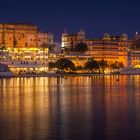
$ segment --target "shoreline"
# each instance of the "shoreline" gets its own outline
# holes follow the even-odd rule
[[[22,78],[26,77],[24,78],[28,77],[26,78],[33,77],[57,77],[72,76],[72,77],[79,76],[110,76],[115,74],[99,74],[85,73],[81,73],[83,74],[79,73],[79,75],[77,72],[76,74],[70,73],[63,73],[59,74],[61,73],[57,73],[55,74],[33,74],[19,75],[15,75],[11,76],[5,75],[0,76],[0,78],[18,78],[22,77],[20,78],[24,77]]]
[[[85,74],[87,73],[83,74],[69,74],[65,73],[67,74],[45,74],[35,75],[37,74],[33,75],[17,75],[13,77],[58,77],[71,76],[108,76],[113,74],[87,74],[89,73]]]
[[[16,75],[10,76],[6,75],[0,76],[0,78],[24,78],[39,77],[57,77],[55,78],[59,77],[70,76],[74,77],[79,76],[114,76],[129,75],[140,75],[140,74],[99,74],[85,73],[80,74],[82,73],[71,74],[73,73],[60,73],[62,74],[58,73],[56,74],[36,74],[30,75],[32,74],[22,75]]]
[[[23,77],[23,78],[26,77],[28,78],[29,77],[59,77],[70,76],[74,77],[79,76],[115,76],[128,75],[140,75],[140,74],[90,74],[87,73],[83,74],[50,74],[36,75],[17,75],[13,77],[20,77],[18,78]]]

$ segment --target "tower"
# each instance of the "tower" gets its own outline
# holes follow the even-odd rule
[[[85,31],[84,33],[83,29],[80,29],[79,33],[78,31],[78,36],[79,36],[81,40],[85,39]]]
[[[62,41],[61,47],[64,48],[67,46],[68,36],[68,34],[65,27],[63,34],[62,32],[61,42]]]

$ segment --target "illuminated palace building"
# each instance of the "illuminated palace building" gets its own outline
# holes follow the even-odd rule
[[[66,30],[62,33],[62,37],[61,48],[64,53],[59,53],[62,51],[58,51],[60,47],[54,47],[55,44],[53,40],[53,33],[48,33],[40,32],[37,26],[30,24],[21,24],[0,24],[0,63],[7,64],[12,71],[17,74],[21,73],[34,73],[32,72],[39,73],[46,72],[48,69],[48,62],[51,61],[55,62],[57,60],[64,57],[70,59],[74,62],[76,66],[83,66],[89,58],[93,58],[98,61],[100,60],[104,60],[111,64],[117,62],[122,62],[125,67],[131,66],[136,67],[140,67],[140,36],[136,32],[134,39],[130,40],[125,32],[119,36],[111,36],[107,33],[104,34],[104,36],[98,39],[87,39],[83,30],[81,30],[76,34],[72,35],[68,34]],[[74,49],[77,44],[82,42],[88,46],[88,50],[84,53],[79,53],[67,51],[66,50]],[[57,54],[49,54],[48,46],[53,46],[53,48]]]
[[[46,71],[47,69],[47,63],[48,51],[47,44],[52,44],[53,42],[53,34],[51,33],[45,33],[39,32],[38,27],[34,25],[30,24],[0,24],[0,62],[3,63],[8,64],[8,65],[13,72],[17,73],[32,72],[34,71],[39,72]]]
[[[73,35],[68,34],[66,31],[62,34],[62,48],[69,48],[73,47],[78,43],[82,42],[86,44],[88,46],[88,50],[85,54],[79,55],[78,55],[74,53],[68,54],[65,56],[75,61],[77,60],[74,58],[81,58],[81,60],[85,60],[85,61],[89,58],[93,58],[98,61],[99,60],[104,60],[108,62],[109,64],[117,62],[121,62],[123,63],[125,67],[132,66],[139,67],[140,63],[140,50],[138,46],[140,46],[140,43],[139,45],[135,45],[135,40],[137,43],[140,42],[140,37],[137,32],[133,40],[129,40],[127,34],[125,33],[119,36],[111,36],[107,33],[104,34],[104,36],[98,39],[86,39],[85,34],[86,33],[82,30],[80,30],[77,34]],[[81,65],[82,63],[81,61],[77,61],[76,63],[77,65]]]

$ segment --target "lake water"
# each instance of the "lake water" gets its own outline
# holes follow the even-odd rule
[[[0,79],[0,140],[140,140],[140,76],[119,76],[119,81],[117,81],[118,77],[117,76],[93,77],[82,77],[69,77],[55,78],[51,77],[35,78],[22,78]]]

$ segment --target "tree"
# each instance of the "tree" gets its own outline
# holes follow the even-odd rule
[[[94,71],[98,69],[99,69],[99,65],[98,62],[92,59],[92,60],[87,61],[84,66],[85,69],[91,71],[91,73],[94,69]]]
[[[118,70],[119,72],[120,68],[123,68],[124,66],[122,62],[116,62],[112,64],[111,63],[110,67],[113,71],[116,70]]]
[[[62,58],[63,59],[59,59],[55,64],[56,64],[56,68],[63,71],[66,70],[74,70],[75,66],[73,62],[68,59]]]
[[[56,64],[52,62],[49,62],[48,66],[49,68],[49,70],[53,70],[56,66]]]
[[[98,63],[100,68],[103,73],[104,73],[105,69],[109,66],[108,65],[107,61],[106,61],[102,59],[102,60],[98,62],[100,63]]]
[[[114,70],[118,69],[118,67],[116,63],[112,63],[110,66],[110,67],[114,72]]]
[[[75,69],[76,71],[80,71],[84,69],[83,68],[80,64],[80,66],[76,66]]]
[[[73,51],[75,52],[84,53],[88,50],[88,49],[87,45],[81,42],[82,43],[78,43],[75,47]]]

